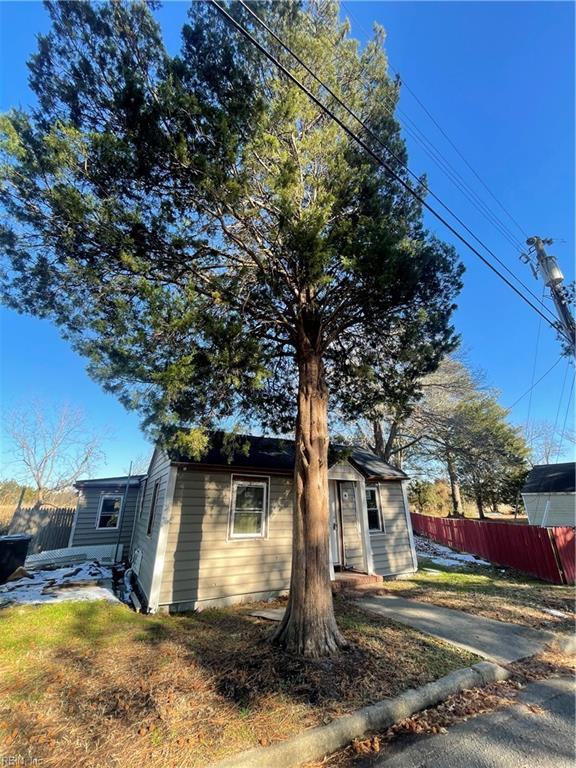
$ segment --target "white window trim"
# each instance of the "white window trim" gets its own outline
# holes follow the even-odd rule
[[[106,531],[117,530],[119,527],[123,509],[124,494],[112,494],[108,493],[100,496],[99,506],[96,521],[96,529],[99,530]],[[117,518],[116,526],[111,526],[101,527],[99,524],[100,522],[103,504],[106,499],[120,499],[120,506]]]
[[[376,504],[380,523],[380,528],[372,528],[368,527],[369,534],[386,534],[386,525],[382,513],[382,508],[379,484],[366,484],[366,492],[373,489],[375,493]],[[366,503],[368,526],[369,526],[368,508]],[[367,498],[367,492],[366,494],[366,500]]]
[[[231,478],[231,488],[228,529],[228,540],[266,539],[268,535],[268,517],[269,495],[269,477],[261,476],[255,476],[253,480],[245,476],[233,476]],[[264,489],[264,502],[262,514],[262,524],[260,533],[234,533],[234,522],[236,498],[236,490],[238,486],[262,486]]]

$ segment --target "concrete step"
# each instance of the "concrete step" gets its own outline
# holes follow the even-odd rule
[[[332,581],[332,588],[333,592],[352,589],[361,588],[367,585],[381,584],[384,580],[382,576],[378,575],[372,575],[347,571],[342,572],[336,572],[334,581]]]

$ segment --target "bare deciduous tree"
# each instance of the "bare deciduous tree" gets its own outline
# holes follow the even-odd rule
[[[16,464],[20,466],[19,479],[33,486],[36,494],[36,502],[39,506],[46,501],[47,494],[71,487],[82,474],[89,473],[94,464],[103,459],[99,438],[90,431],[82,411],[69,405],[63,405],[57,409],[50,409],[39,401],[30,401],[11,410],[6,419],[5,430],[11,444],[10,451]]]
[[[125,468],[125,475],[146,475],[151,461],[152,453],[146,454],[138,454]]]
[[[568,446],[576,444],[576,436],[573,430],[567,429],[562,430],[560,426],[549,421],[541,420],[524,424],[523,429],[525,437],[531,449],[531,461],[532,465],[556,463],[561,459],[563,445]]]

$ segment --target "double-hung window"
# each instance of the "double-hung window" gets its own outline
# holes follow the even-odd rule
[[[367,508],[368,520],[368,525],[369,531],[378,531],[385,532],[385,527],[381,512],[379,501],[378,486],[366,486],[366,493]]]
[[[101,495],[96,524],[96,529],[117,529],[122,506],[123,495]]]
[[[249,478],[233,477],[229,530],[229,538],[262,538],[266,537],[268,497],[268,481],[263,478]]]

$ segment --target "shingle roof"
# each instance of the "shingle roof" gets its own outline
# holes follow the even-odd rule
[[[290,438],[276,438],[247,435],[236,435],[237,447],[230,459],[223,447],[225,432],[212,432],[210,438],[210,447],[200,460],[191,460],[181,452],[173,449],[168,450],[169,459],[175,462],[207,465],[265,469],[289,472],[293,472],[295,459],[295,442]],[[399,480],[407,478],[406,474],[387,463],[366,448],[355,446],[334,445],[330,447],[329,458],[330,466],[346,458],[366,477],[381,479]]]
[[[575,492],[576,486],[576,462],[568,462],[566,463],[539,465],[534,466],[528,475],[521,493]]]
[[[371,477],[387,479],[407,479],[408,476],[402,471],[387,463],[374,453],[363,447],[353,447],[352,452],[349,457],[350,462],[355,466],[367,477]]]

